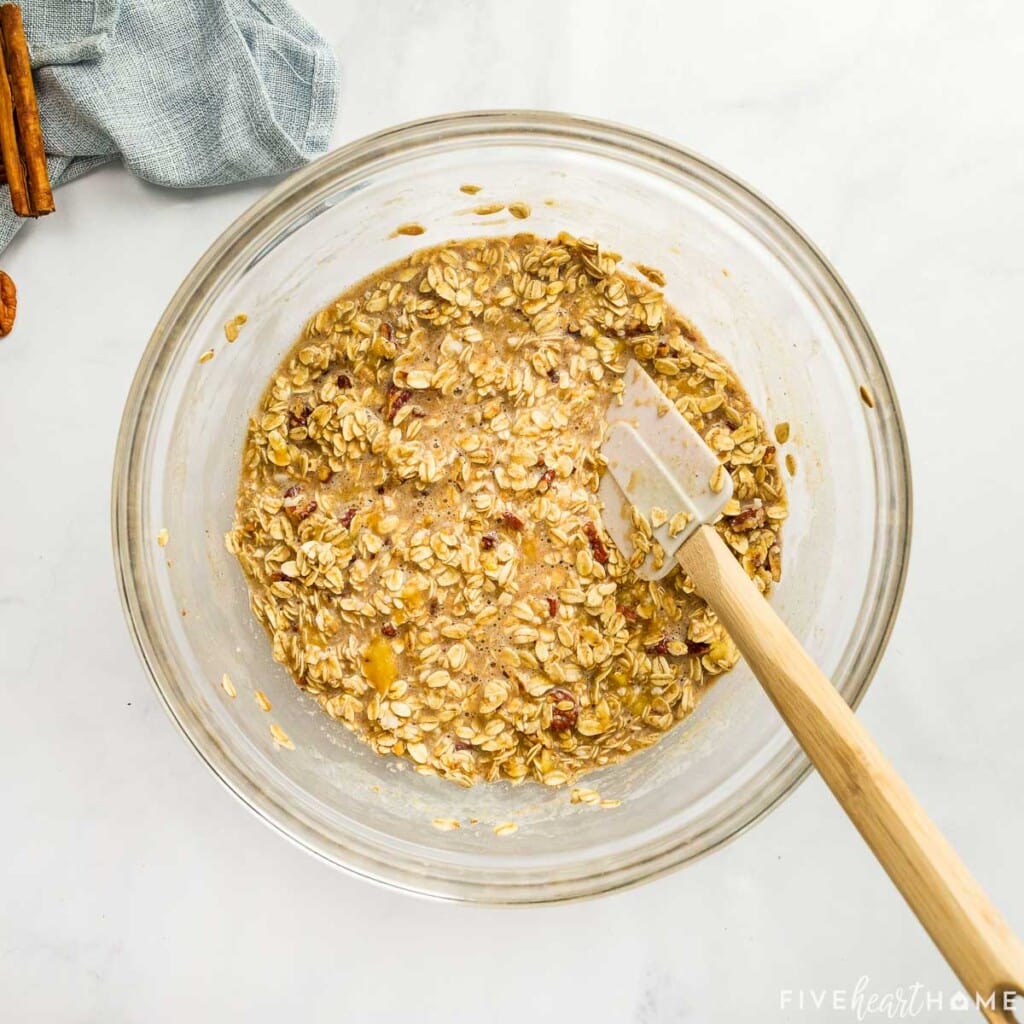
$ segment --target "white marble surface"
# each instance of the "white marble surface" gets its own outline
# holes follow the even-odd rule
[[[780,989],[852,987],[863,974],[881,992],[918,982],[951,994],[953,978],[816,778],[744,838],[691,869],[622,895],[559,908],[511,912],[435,904],[376,889],[330,869],[273,835],[217,784],[166,720],[127,638],[112,573],[107,508],[112,454],[123,399],[151,327],[182,276],[218,231],[266,188],[266,183],[199,195],[163,192],[110,167],[59,192],[59,214],[24,230],[0,261],[21,287],[17,332],[0,344],[0,680],[4,707],[0,751],[0,1018],[14,1022],[433,1021],[584,1019],[635,1023],[856,1019],[780,1009]],[[398,121],[468,107],[526,106],[574,111],[636,124],[710,156],[773,198],[830,256],[862,304],[888,359],[906,415],[915,469],[917,514],[913,563],[899,624],[862,716],[1019,932],[1024,930],[1021,718],[1024,710],[1020,647],[1024,546],[995,549],[1021,526],[1024,491],[1018,456],[1024,419],[1020,297],[1024,288],[1023,8],[1018,4],[825,3],[635,4],[611,2],[301,2],[335,44],[345,69],[338,143]],[[993,494],[994,524],[973,498],[982,481]]]

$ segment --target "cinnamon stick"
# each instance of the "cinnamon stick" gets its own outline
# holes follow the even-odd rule
[[[32,211],[18,141],[12,92],[4,55],[5,46],[0,45],[0,147],[13,210],[20,216],[31,216]]]
[[[47,171],[45,151],[21,9],[17,4],[0,5],[0,35],[2,39],[3,60],[12,100],[20,160],[27,183],[29,213],[20,215],[39,216],[53,212],[55,208]],[[5,145],[3,158],[10,186],[13,182]],[[4,100],[0,95],[0,116],[6,118],[3,108]],[[12,186],[12,205],[14,205],[14,190]],[[21,212],[15,205],[15,212]]]

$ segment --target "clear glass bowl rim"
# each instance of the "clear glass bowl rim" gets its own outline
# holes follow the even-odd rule
[[[189,326],[217,295],[221,284],[249,262],[287,226],[294,226],[338,187],[338,182],[411,152],[505,141],[581,149],[675,177],[681,186],[691,182],[743,212],[745,228],[756,232],[794,274],[824,295],[843,324],[849,344],[845,357],[860,369],[873,394],[876,408],[889,412],[879,419],[879,442],[873,450],[880,514],[883,498],[886,527],[877,529],[868,594],[862,605],[844,695],[854,708],[862,699],[882,657],[897,614],[908,569],[912,514],[911,472],[905,430],[887,367],[862,313],[835,269],[791,221],[749,186],[707,160],[675,144],[631,128],[599,120],[544,111],[502,110],[441,115],[393,127],[342,146],[289,176],[237,218],[204,253],[178,289],[157,324],[142,357],[125,404],[115,455],[112,485],[112,535],[115,570],[125,616],[138,653],[170,717],[210,769],[256,815],[304,849],[362,878],[421,895],[494,904],[551,903],[613,891],[646,881],[704,856],[740,835],[781,802],[808,774],[811,765],[794,741],[775,761],[762,787],[695,838],[659,842],[657,851],[637,850],[626,860],[576,879],[522,882],[426,876],[412,860],[405,864],[330,840],[288,813],[227,757],[214,738],[189,726],[189,713],[170,685],[175,673],[173,652],[158,627],[144,573],[143,545],[153,542],[143,531],[143,496],[147,482],[148,431],[176,349],[189,341]]]

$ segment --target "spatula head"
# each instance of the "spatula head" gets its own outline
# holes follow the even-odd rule
[[[621,404],[614,400],[607,414],[607,429],[601,451],[608,465],[599,486],[605,528],[621,551],[629,558],[636,552],[632,537],[637,529],[632,512],[634,506],[652,527],[651,540],[662,547],[665,556],[659,568],[650,552],[635,570],[642,579],[654,580],[663,578],[676,567],[675,553],[700,525],[715,521],[732,495],[732,479],[715,454],[638,363],[631,361],[627,367]]]

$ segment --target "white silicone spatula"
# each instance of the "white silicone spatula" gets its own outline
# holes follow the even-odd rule
[[[841,697],[776,614],[711,525],[733,494],[728,474],[718,473],[715,492],[711,482],[719,464],[718,458],[637,363],[628,366],[622,405],[612,403],[602,454],[608,463],[600,488],[605,528],[626,556],[633,555],[631,505],[648,517],[653,507],[666,511],[668,519],[683,511],[692,519],[674,538],[667,522],[652,531],[665,552],[664,564],[656,570],[649,555],[636,572],[645,579],[659,579],[680,566],[725,627],[803,749],[988,1020],[1014,1021],[1007,993],[1024,993],[1024,948]]]

